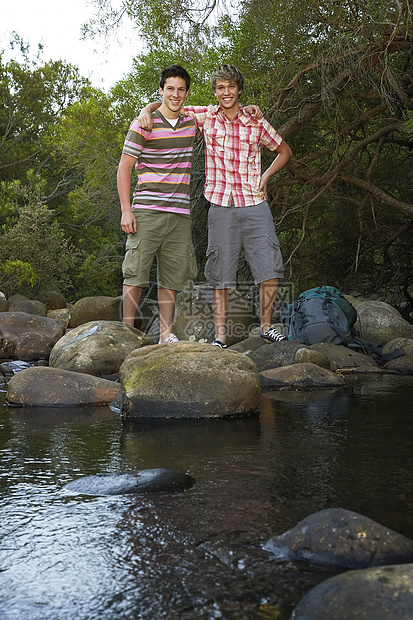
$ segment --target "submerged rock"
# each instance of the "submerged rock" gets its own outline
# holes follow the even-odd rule
[[[315,364],[306,362],[285,366],[264,371],[260,373],[261,385],[265,388],[314,389],[344,386],[345,382],[341,377],[330,371]]]
[[[311,590],[300,602],[292,613],[291,620],[353,620],[359,618],[366,620],[411,620],[413,616],[413,564],[407,564],[352,571],[332,577],[323,582]]]
[[[6,397],[9,404],[21,407],[59,407],[96,405],[107,405],[118,395],[121,390],[120,384],[115,382],[85,374],[46,367],[32,367],[21,371],[10,379]]]
[[[106,495],[139,494],[158,492],[165,492],[169,493],[182,491],[189,488],[195,484],[195,480],[189,475],[179,472],[163,468],[158,468],[146,470],[100,474],[89,476],[75,480],[67,484],[64,488],[69,492],[90,495]]]
[[[290,530],[269,540],[264,548],[280,559],[291,560],[302,560],[329,567],[364,568],[383,565],[413,562],[413,541],[360,514],[345,509],[326,509],[310,515]]]
[[[189,418],[241,416],[259,409],[261,390],[256,366],[248,357],[235,351],[221,349],[209,344],[178,342],[171,344],[162,344],[135,350],[125,360],[120,369],[119,374],[124,392],[123,402],[120,407],[125,415],[140,418]]]

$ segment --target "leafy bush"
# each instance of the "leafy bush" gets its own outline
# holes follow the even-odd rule
[[[31,296],[35,295],[40,289],[55,289],[67,292],[71,284],[69,276],[69,271],[75,260],[70,247],[54,217],[54,213],[37,200],[20,207],[16,220],[10,221],[4,225],[0,234],[0,264],[4,266],[0,276],[0,285],[6,294],[19,292]]]

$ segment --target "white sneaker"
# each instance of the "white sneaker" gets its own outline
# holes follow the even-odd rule
[[[179,340],[172,332],[166,339],[161,342],[164,343],[170,343],[179,342]]]

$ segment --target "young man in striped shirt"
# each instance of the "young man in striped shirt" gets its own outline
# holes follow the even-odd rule
[[[236,285],[237,264],[242,249],[251,269],[255,282],[260,288],[260,336],[274,343],[286,338],[270,324],[276,296],[279,278],[283,276],[283,262],[271,212],[267,202],[267,186],[269,178],[284,167],[292,155],[291,149],[270,124],[264,119],[258,119],[246,114],[239,100],[244,84],[243,76],[237,68],[231,65],[223,65],[215,69],[211,77],[211,84],[219,104],[205,107],[185,107],[185,113],[194,117],[203,135],[205,146],[206,181],[204,194],[211,204],[208,216],[208,245],[205,275],[214,292],[215,346],[226,348],[227,326],[228,290]],[[261,177],[261,146],[278,152],[278,156]],[[157,104],[150,104],[140,116],[143,125],[150,129],[149,110],[154,109]]]
[[[197,125],[194,119],[182,113],[181,109],[187,96],[190,84],[190,76],[180,65],[173,65],[162,71],[159,90],[162,96],[162,104],[152,115],[153,131],[145,131],[136,119],[131,124],[125,140],[118,170],[118,191],[122,210],[121,227],[127,235],[126,251],[123,263],[123,322],[133,326],[143,287],[148,287],[151,265],[156,254],[157,260],[158,298],[160,320],[160,343],[178,341],[172,332],[172,327],[177,291],[183,289],[188,281],[196,277],[197,269],[191,234],[190,201],[190,182],[191,160]],[[131,173],[134,166],[138,176],[138,180],[131,205]]]

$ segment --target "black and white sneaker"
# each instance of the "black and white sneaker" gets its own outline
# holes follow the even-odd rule
[[[212,345],[217,347],[220,348],[225,349],[229,347],[221,341],[217,339],[212,342]]]
[[[263,332],[261,329],[259,335],[263,338],[273,343],[281,342],[282,341],[287,340],[286,336],[279,332],[275,327],[271,326],[268,330],[269,331]]]

